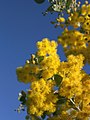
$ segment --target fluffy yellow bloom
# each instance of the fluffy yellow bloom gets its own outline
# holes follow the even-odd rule
[[[61,17],[56,19],[58,20],[56,21],[61,22],[65,22],[65,18],[63,17]]]
[[[72,117],[68,114],[66,114],[68,113],[64,111],[58,116],[54,116],[50,118],[46,119],[49,120],[72,120]]]
[[[83,110],[88,111],[88,107],[90,110],[90,76],[86,74],[85,74],[82,80],[83,90],[82,96],[83,104]],[[89,113],[90,113],[90,112],[89,111]]]
[[[82,70],[84,57],[81,55],[75,56],[71,55],[69,56],[68,57],[68,62],[62,62],[60,65],[59,72],[60,76],[64,77],[63,78],[60,89],[59,93],[61,93],[59,94],[68,98],[72,98],[74,96],[72,95],[79,96],[82,94],[82,84],[81,82],[82,76],[80,72],[81,68]]]
[[[37,65],[27,64],[27,63],[23,67],[22,66],[17,68],[16,73],[17,73],[17,77],[18,77],[18,79],[20,82],[29,83],[38,79],[37,79],[34,74],[37,74],[39,72],[39,69]],[[33,73],[35,73],[33,74]]]
[[[76,30],[71,30],[69,31],[65,31],[61,34],[63,35],[58,38],[58,42],[63,45],[65,44],[69,45],[67,47],[69,46],[75,48],[76,49],[78,47],[87,47],[85,45],[85,41],[83,39],[83,34]],[[81,44],[81,45],[80,46],[80,44]]]
[[[62,35],[58,37],[58,42],[60,45],[61,43],[64,48],[64,51],[66,55],[67,56],[71,54],[75,55],[82,54],[83,54],[83,55],[85,58],[84,62],[86,63],[86,62],[90,63],[89,60],[90,62],[90,47],[89,43],[90,39],[90,34],[84,34],[76,30],[66,30],[68,31],[65,30],[62,34]]]
[[[83,29],[90,31],[90,20],[86,20],[83,25],[82,24]]]
[[[82,30],[89,30],[90,31],[89,21],[90,23],[89,19],[90,21],[90,4],[83,4],[80,9],[80,11],[75,11],[69,15],[67,20],[68,22],[68,27],[70,25],[74,27],[75,29],[81,27],[84,29]]]
[[[86,5],[82,5],[81,10],[81,14],[82,14],[84,18],[84,23],[83,21],[82,27],[85,31],[88,30],[86,31],[90,31],[90,23],[89,25],[90,21],[90,4]]]
[[[40,64],[41,65],[42,73],[42,77],[45,79],[51,78],[52,76],[58,72],[58,70],[57,70],[60,64],[60,59],[58,55],[56,54],[54,55],[52,55],[44,57],[44,58]]]
[[[88,14],[87,13],[87,7],[84,3],[81,7],[81,11],[82,15]]]
[[[32,82],[31,87],[31,88],[30,92],[28,92],[27,107],[28,113],[31,114],[38,116],[41,116],[45,110],[46,111],[53,113],[51,112],[55,112],[56,108],[56,105],[55,104],[57,101],[58,100],[56,95],[54,95],[53,90],[53,88],[55,84],[52,80],[47,81],[42,78],[43,79],[41,79],[38,81]]]
[[[78,111],[77,118],[77,119],[82,120],[89,120],[89,117],[86,111],[80,111],[79,113]],[[89,108],[89,110],[90,110],[90,109]]]
[[[84,17],[83,16],[79,16],[78,18],[78,22],[83,23],[84,21]]]
[[[78,14],[80,13],[77,12],[75,12],[68,17],[68,21],[69,25],[71,25],[75,28],[77,28],[81,26],[81,25],[84,21],[84,17]]]
[[[57,50],[56,47],[57,49],[57,42],[53,41],[54,40],[51,41],[47,38],[45,38],[41,41],[37,42],[37,47],[38,49],[37,54],[40,56],[44,56],[54,54],[56,54]]]

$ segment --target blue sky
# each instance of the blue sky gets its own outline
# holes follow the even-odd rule
[[[33,0],[0,0],[0,120],[24,120],[26,113],[22,112],[24,113],[19,114],[13,110],[16,109],[18,107],[19,103],[17,99],[18,95],[19,92],[24,89],[25,90],[30,86],[26,85],[22,84],[24,83],[19,83],[17,80],[16,72],[16,68],[19,66],[24,65],[25,61],[30,58],[30,54],[35,53],[36,49],[36,47],[35,45],[37,41],[43,39],[41,38],[49,37],[47,38],[56,40],[58,35],[60,35],[61,31],[61,29],[55,29],[53,25],[49,23],[51,22],[50,21],[55,19],[55,15],[50,15],[50,14],[44,17],[42,14],[43,11],[47,8],[47,4],[45,3],[41,5],[37,5]],[[61,56],[62,54],[61,60],[65,59],[64,53],[62,52],[62,48],[59,48],[59,52]],[[90,67],[88,65],[84,68],[89,72]]]

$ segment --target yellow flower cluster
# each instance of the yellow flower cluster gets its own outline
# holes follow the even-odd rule
[[[68,58],[68,62],[62,62],[60,66],[59,71],[60,76],[64,77],[63,78],[60,88],[60,92],[59,90],[60,95],[64,96],[68,98],[72,98],[75,94],[75,96],[80,96],[82,93],[82,82],[81,84],[82,75],[80,73],[83,66],[83,61],[84,59],[82,55],[75,56],[71,55],[69,55]]]
[[[68,18],[68,24],[73,26],[75,28],[81,27],[82,25],[82,27],[85,31],[89,31],[90,33],[90,4],[83,4],[80,9],[79,11],[76,11],[72,13],[71,12]]]
[[[75,50],[83,48],[86,48],[86,42],[84,38],[84,34],[83,34],[76,30],[65,30],[62,34],[62,35],[58,37],[58,43],[62,44],[64,48],[68,48],[68,49],[73,51],[75,48]]]
[[[57,42],[53,41],[55,40],[50,41],[48,38],[45,38],[40,42],[41,41],[37,42],[37,46],[38,50],[37,54],[40,56],[52,55],[56,54],[57,50],[56,47],[57,49]]]
[[[80,26],[84,21],[84,17],[83,16],[79,16],[79,12],[74,12],[73,14],[72,12],[68,18],[68,21],[69,25],[73,26],[75,28],[81,27]]]
[[[35,63],[34,58],[35,60],[35,55],[32,55],[32,62],[31,60],[28,64],[27,62],[22,68],[22,66],[17,68],[16,73],[17,71],[18,80],[25,83],[29,83],[37,80],[38,79],[37,76],[39,74],[41,74],[41,77],[45,78],[43,79],[48,79],[52,77],[55,74],[57,74],[58,70],[57,70],[60,64],[60,59],[57,53],[57,48],[56,50],[57,44],[55,41],[50,41],[50,40],[46,38],[41,41],[37,42],[38,52],[37,50],[37,55],[39,56],[43,56],[43,60],[40,62],[38,61],[38,57],[37,59],[37,63]]]
[[[53,40],[51,41],[47,38],[42,39],[42,41],[38,41],[37,44],[37,50],[36,54],[31,56],[31,58],[24,66],[18,67],[16,71],[19,82],[30,83],[30,87],[27,93],[26,92],[26,97],[24,102],[26,101],[25,106],[26,104],[28,115],[39,118],[43,116],[43,115],[48,116],[47,120],[87,120],[90,115],[90,75],[86,74],[86,73],[83,69],[84,66],[87,61],[90,65],[90,4],[86,4],[82,5],[80,10],[79,10],[72,12],[66,21],[63,17],[58,18],[57,21],[60,25],[68,24],[67,25],[72,25],[75,29],[69,31],[67,27],[65,29],[61,36],[58,37],[58,43]],[[57,53],[57,48],[58,44],[62,44],[64,48],[65,53],[67,57],[67,60],[61,62],[60,59],[59,55]],[[75,30],[79,27],[81,27],[81,29],[79,30]],[[22,98],[20,102],[23,102]],[[81,31],[80,30],[83,30],[83,32]]]
[[[60,65],[60,60],[58,55],[56,54],[54,55],[52,55],[44,57],[44,58],[40,65],[41,65],[42,73],[42,77],[45,79],[51,78],[54,74],[57,74],[59,65]]]
[[[24,66],[18,67],[16,71],[18,79],[20,82],[29,83],[34,81],[37,80],[36,76],[35,75],[39,72],[39,68],[38,65],[33,64],[29,63],[26,63]]]
[[[82,106],[83,113],[87,113],[87,116],[90,115],[90,76],[86,74],[83,76],[82,82],[83,88],[82,98],[83,104],[83,108]]]
[[[55,41],[50,41],[50,40],[46,38],[41,41],[37,42],[37,45],[38,49],[37,54],[40,56],[44,56],[44,58],[40,63],[40,67],[42,71],[42,73],[41,74],[44,79],[49,79],[50,78],[55,74],[57,74],[58,70],[57,70],[60,64],[60,59],[57,53],[57,48],[56,50],[57,44]]]
[[[90,33],[90,4],[86,5],[84,5],[86,4],[82,5],[81,10],[81,14],[82,14],[84,18],[84,23],[83,21],[82,27],[85,31],[89,31]]]
[[[83,104],[82,111],[78,112],[76,116],[79,118],[82,114],[87,113],[89,115],[90,113],[88,112],[90,108],[89,103],[90,95],[88,91],[90,91],[90,86],[89,88],[90,80],[89,82],[90,79],[88,75],[84,72],[83,74],[82,69],[84,65],[83,63],[84,59],[84,56],[81,54],[74,56],[73,54],[68,56],[67,58],[67,62],[60,62],[60,59],[57,53],[57,48],[56,50],[57,44],[55,41],[50,41],[50,40],[46,38],[41,41],[37,42],[38,51],[37,52],[36,56],[32,54],[32,58],[22,67],[18,67],[16,73],[17,71],[17,75],[20,82],[29,83],[31,83],[30,89],[27,94],[27,99],[26,103],[27,109],[27,113],[31,115],[42,116],[44,112],[48,111],[49,113],[50,114],[56,111],[57,101],[58,101],[58,97],[55,93],[54,95],[54,88],[56,85],[56,83],[54,79],[53,78],[56,73],[62,77],[62,81],[58,90],[59,95],[62,96],[66,97],[67,99],[71,99],[74,95],[75,97],[75,104],[78,105],[81,101]],[[70,37],[76,35],[73,42],[71,44],[69,41],[69,45],[72,47],[74,41],[74,45],[79,48],[81,46],[77,44],[80,40],[82,43],[81,47],[82,46],[86,48],[85,44],[83,41],[83,36],[85,36],[78,31],[74,30],[73,31],[69,31],[69,35],[68,32],[64,33],[63,39],[66,39],[67,44],[69,39],[70,40],[71,40]],[[69,106],[67,101],[67,105],[64,105],[64,106],[61,113],[60,112],[60,116],[52,117],[52,119],[59,119],[63,120],[63,118],[66,119],[70,117],[70,119],[72,118],[68,115],[67,110],[71,107]],[[42,59],[42,55],[44,55],[42,60],[40,62],[39,59],[40,55]],[[59,41],[60,43],[63,41],[60,37]],[[35,60],[37,57],[37,63]],[[43,54],[39,53],[42,52]],[[64,109],[64,107],[65,107],[67,108]]]
[[[49,80],[47,81],[42,78],[43,79],[41,79],[38,81],[33,82],[31,85],[31,89],[28,93],[27,105],[28,109],[28,113],[32,115],[40,116],[45,112],[43,111],[47,111],[51,113],[54,112],[55,112],[56,108],[56,104],[55,104],[57,101],[58,100],[56,95],[54,95],[53,90],[54,85],[55,85],[53,81],[51,80]]]
[[[66,29],[66,31],[65,29],[61,36],[58,37],[58,42],[60,45],[61,43],[64,48],[64,51],[66,55],[67,56],[71,54],[78,55],[79,54],[83,54],[83,55],[85,58],[85,62],[86,62],[90,63],[90,58],[89,60],[90,56],[90,42],[89,44],[90,40],[90,35],[85,34],[80,32],[77,30],[70,30]]]
[[[88,118],[90,115],[90,75],[89,77],[86,73],[82,80],[82,82],[83,90],[82,95],[80,99],[82,100],[82,107],[81,112],[80,110],[77,114],[77,118],[83,120],[84,119],[85,120],[89,120],[89,118]],[[79,99],[79,101],[80,101],[80,100]]]
[[[46,120],[72,120],[71,116],[69,115],[65,112],[61,114],[62,115],[51,117],[53,118],[49,118]]]

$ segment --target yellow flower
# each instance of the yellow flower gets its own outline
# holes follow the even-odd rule
[[[84,21],[84,17],[83,16],[79,16],[78,21],[83,23]]]
[[[61,77],[62,76],[63,79],[62,80],[60,87],[59,94],[68,98],[70,98],[74,96],[72,95],[79,96],[82,94],[82,81],[81,83],[82,77],[81,70],[83,66],[83,62],[84,58],[82,55],[72,56],[74,55],[69,55],[68,57],[68,61],[66,62],[61,62],[59,69],[59,73]]]
[[[28,91],[27,100],[27,110],[29,114],[32,114],[37,116],[41,116],[44,112],[45,111],[51,112],[55,112],[56,108],[56,105],[55,105],[58,99],[56,95],[54,95],[53,90],[54,84],[55,86],[54,81],[50,80],[46,81],[45,79],[41,78],[40,80],[32,82],[31,85],[31,89],[29,93]]]
[[[58,20],[56,21],[61,22],[65,22],[65,18],[61,17],[56,19]]]
[[[90,20],[86,20],[82,26],[83,29],[89,31],[90,31]]]
[[[84,3],[81,7],[81,14],[84,15],[87,13],[87,7]]]
[[[44,38],[44,40],[43,38],[41,42],[39,42],[41,41],[37,42],[37,46],[38,50],[37,52],[38,56],[44,56],[54,54],[56,54],[57,50],[56,47],[57,49],[57,42],[53,41],[55,40],[50,41],[48,38]]]

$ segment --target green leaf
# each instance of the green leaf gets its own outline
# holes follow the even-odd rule
[[[55,116],[60,114],[59,110],[60,112],[60,110],[57,109],[53,114]]]
[[[34,120],[40,120],[42,119],[36,116],[33,116]]]
[[[62,81],[62,77],[60,75],[56,74],[54,75],[54,79],[55,81],[57,86],[59,86]]]
[[[30,117],[28,115],[24,118],[27,120],[29,120]]]
[[[51,114],[52,113],[50,113],[47,111],[45,111],[41,117],[43,118],[40,120],[45,119],[45,117]]]
[[[53,5],[52,4],[47,8],[46,12],[53,12],[54,10],[53,9]]]
[[[51,21],[51,24],[55,24],[57,22]]]
[[[26,94],[22,89],[21,94],[18,98],[19,101],[22,102],[23,105],[25,105],[26,101]]]
[[[68,9],[72,1],[73,0],[68,0],[66,4],[66,9]]]
[[[66,97],[61,96],[57,97],[60,99],[57,101],[57,104],[62,104],[66,103],[67,99]]]
[[[42,70],[37,74],[36,73],[36,77],[39,79],[42,78]]]
[[[44,58],[44,56],[38,56],[38,62],[40,63]]]
[[[47,115],[45,111],[41,117],[44,119],[45,119],[46,115]]]
[[[65,24],[68,25],[68,20],[65,20]]]

